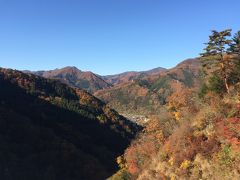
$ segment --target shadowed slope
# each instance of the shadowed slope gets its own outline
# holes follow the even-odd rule
[[[85,92],[77,89],[73,89],[57,81],[44,79],[33,75],[29,75],[16,71],[0,69],[0,145],[1,149],[0,162],[0,178],[3,179],[55,179],[59,180],[70,179],[105,179],[117,169],[115,162],[115,158],[126,148],[130,140],[139,129],[136,125],[128,121],[113,110],[109,109],[104,103]]]

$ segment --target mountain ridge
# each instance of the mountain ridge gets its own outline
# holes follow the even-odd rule
[[[145,71],[131,71],[118,74],[114,75],[110,75],[104,76],[96,74],[90,71],[82,71],[77,68],[78,67],[72,66],[68,66],[61,68],[57,68],[53,70],[43,71],[45,70],[36,71],[32,71],[26,70],[22,72],[29,73],[30,73],[47,78],[58,79],[67,84],[73,87],[75,87],[83,89],[91,93],[93,93],[99,90],[106,89],[110,88],[115,85],[124,82],[128,82],[141,76],[157,74],[158,73],[166,70],[167,69],[163,68],[160,67]]]
[[[199,70],[201,66],[197,58],[190,58],[179,63],[174,67],[170,69],[166,69],[160,67],[145,71],[130,71],[114,75],[102,76],[89,72],[84,72],[73,66],[67,66],[67,67],[50,71],[38,71],[33,73],[44,77],[58,79],[67,84],[73,87],[77,87],[86,90],[90,93],[109,104],[113,109],[117,109],[119,112],[124,113],[129,111],[135,113],[146,112],[142,115],[154,112],[166,102],[167,98],[174,90],[176,84],[180,83],[182,87],[186,87],[190,88],[199,84]],[[94,80],[104,82],[105,86],[98,86],[99,83],[95,83]],[[77,79],[79,73],[81,74],[81,78]],[[97,78],[97,79],[92,80],[91,76]],[[85,81],[88,86],[84,86]]]
[[[128,82],[147,75],[152,75],[157,74],[161,72],[168,70],[166,69],[161,67],[157,67],[149,70],[143,71],[128,71],[118,74],[103,76],[102,77],[104,80],[114,85],[116,85],[122,83]]]
[[[102,78],[95,74],[90,71],[82,71],[77,68],[78,67],[72,66],[66,66],[66,67],[59,69],[52,70],[46,71],[23,71],[29,73],[30,73],[47,78],[56,79],[60,80],[65,83],[73,87],[75,87],[83,89],[91,93],[97,90],[104,89],[111,87],[111,85],[102,79]]]
[[[163,71],[159,73],[148,76],[144,76],[128,81],[118,84],[110,88],[106,89],[100,90],[94,93],[95,96],[109,104],[109,106],[117,110],[121,113],[135,114],[145,115],[154,114],[158,114],[161,109],[162,105],[166,103],[167,99],[176,89],[183,88],[189,88],[198,89],[200,82],[200,70],[201,66],[199,61],[196,57],[195,59],[188,59],[179,63],[176,67]]]

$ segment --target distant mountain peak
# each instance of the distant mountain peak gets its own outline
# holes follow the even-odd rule
[[[200,62],[198,58],[191,58],[187,59],[183,61],[178,64],[177,64],[176,68],[177,67],[185,65],[190,65],[199,66]]]
[[[162,67],[158,67],[150,70],[144,71],[141,72],[144,73],[149,74],[150,75],[162,72],[167,70],[167,69]]]
[[[167,70],[167,69],[160,67],[158,67],[153,69],[145,71],[129,71],[122,73],[114,75],[102,76],[103,79],[107,82],[114,85],[124,83],[131,82],[136,79],[141,78],[144,76],[149,76],[157,74]]]
[[[72,66],[67,66],[60,69],[58,69],[47,71],[40,71],[32,72],[33,74],[47,78],[58,79],[63,82],[73,87],[75,87],[80,88],[89,92],[92,93],[98,90],[105,89],[112,86],[108,83],[99,76],[90,71],[82,71],[77,68],[78,67]]]
[[[62,68],[59,70],[63,69],[61,70],[69,70],[80,71],[82,70],[80,70],[75,66],[67,66]]]

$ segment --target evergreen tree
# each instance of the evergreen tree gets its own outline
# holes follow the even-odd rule
[[[232,71],[233,65],[232,59],[229,55],[229,48],[232,42],[232,40],[228,38],[231,37],[231,29],[226,29],[228,30],[221,31],[219,32],[215,30],[213,30],[211,35],[209,37],[209,42],[205,44],[207,45],[204,51],[201,55],[201,59],[203,60],[203,67],[207,69],[207,72],[209,72],[217,75],[221,79],[224,84],[226,90],[229,94],[229,78]]]
[[[235,55],[240,56],[240,31],[238,31],[234,36],[232,40],[232,42],[230,46],[230,52]]]
[[[230,46],[229,50],[234,62],[234,70],[232,74],[232,77],[231,78],[233,83],[236,83],[240,81],[240,31],[238,31],[234,36],[232,40],[232,42]]]

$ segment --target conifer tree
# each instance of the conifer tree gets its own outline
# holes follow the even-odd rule
[[[230,46],[230,52],[235,55],[240,56],[240,31],[238,31],[234,36],[232,40],[232,42]]]
[[[240,31],[238,31],[234,36],[232,40],[232,42],[230,46],[229,50],[234,62],[233,61],[234,65],[234,69],[232,75],[232,79],[233,83],[236,83],[240,81]]]
[[[232,42],[232,40],[228,37],[231,37],[231,29],[226,29],[228,30],[221,31],[219,32],[215,30],[213,30],[211,35],[209,37],[209,41],[210,42],[206,43],[206,47],[201,55],[201,58],[203,63],[203,67],[207,69],[207,72],[209,72],[218,76],[223,81],[225,89],[229,94],[229,77],[232,71],[233,65],[232,59],[229,55],[229,48]]]

